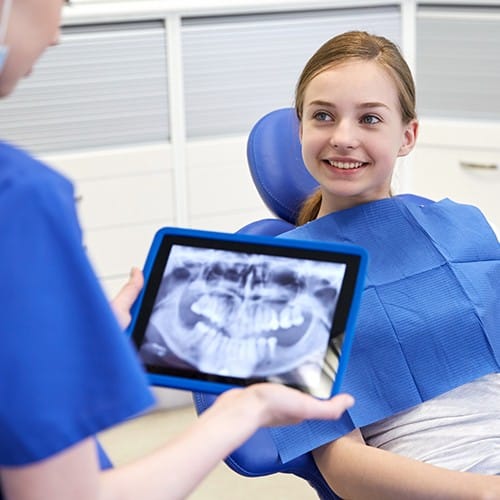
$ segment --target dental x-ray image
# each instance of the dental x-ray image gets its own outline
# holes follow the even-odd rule
[[[237,251],[202,248],[174,244],[171,249],[139,353],[144,362],[159,366],[192,369],[214,375],[243,378],[260,378],[290,384],[310,387],[319,384],[322,370],[335,374],[338,361],[341,338],[330,339],[332,321],[346,268],[344,263],[315,261],[270,255],[242,253]],[[328,358],[329,367],[325,367],[325,358]]]

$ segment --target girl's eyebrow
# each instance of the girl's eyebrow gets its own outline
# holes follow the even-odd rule
[[[376,101],[372,102],[367,102],[356,105],[357,108],[362,109],[366,109],[381,108],[390,109],[389,106],[381,102]],[[314,100],[309,103],[308,102],[308,106],[321,106],[333,108],[337,108],[335,104],[331,102],[318,99],[319,100]]]
[[[313,100],[307,105],[312,106],[318,106],[333,107],[334,109],[335,105],[332,103],[327,101],[319,100]]]
[[[390,109],[389,106],[381,102],[367,102],[359,105],[357,106],[360,108],[383,108]]]

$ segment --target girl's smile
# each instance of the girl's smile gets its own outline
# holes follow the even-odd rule
[[[323,160],[325,167],[326,171],[331,173],[331,175],[336,176],[352,176],[357,175],[365,168],[369,165],[369,162],[362,161],[348,157],[333,157],[331,158],[327,158]]]

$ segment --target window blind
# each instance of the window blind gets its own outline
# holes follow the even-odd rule
[[[457,7],[429,7],[420,7],[417,18],[417,61],[416,66],[418,107],[420,115],[429,117],[471,119],[498,119],[500,115],[500,28],[500,7],[477,7],[473,8]]]
[[[163,23],[150,22],[101,25],[74,26],[63,28],[60,45],[49,48],[35,67],[32,75],[21,83],[12,96],[0,102],[0,131],[2,138],[16,143],[37,153],[41,153],[141,143],[168,139],[167,70],[165,35]]]

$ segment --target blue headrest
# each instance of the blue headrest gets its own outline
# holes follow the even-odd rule
[[[300,207],[305,199],[314,191],[318,184],[309,173],[303,163],[299,138],[299,123],[293,108],[283,108],[271,112],[264,116],[255,124],[250,133],[247,144],[247,158],[253,180],[259,193],[267,207],[276,215],[287,222],[294,224]]]

